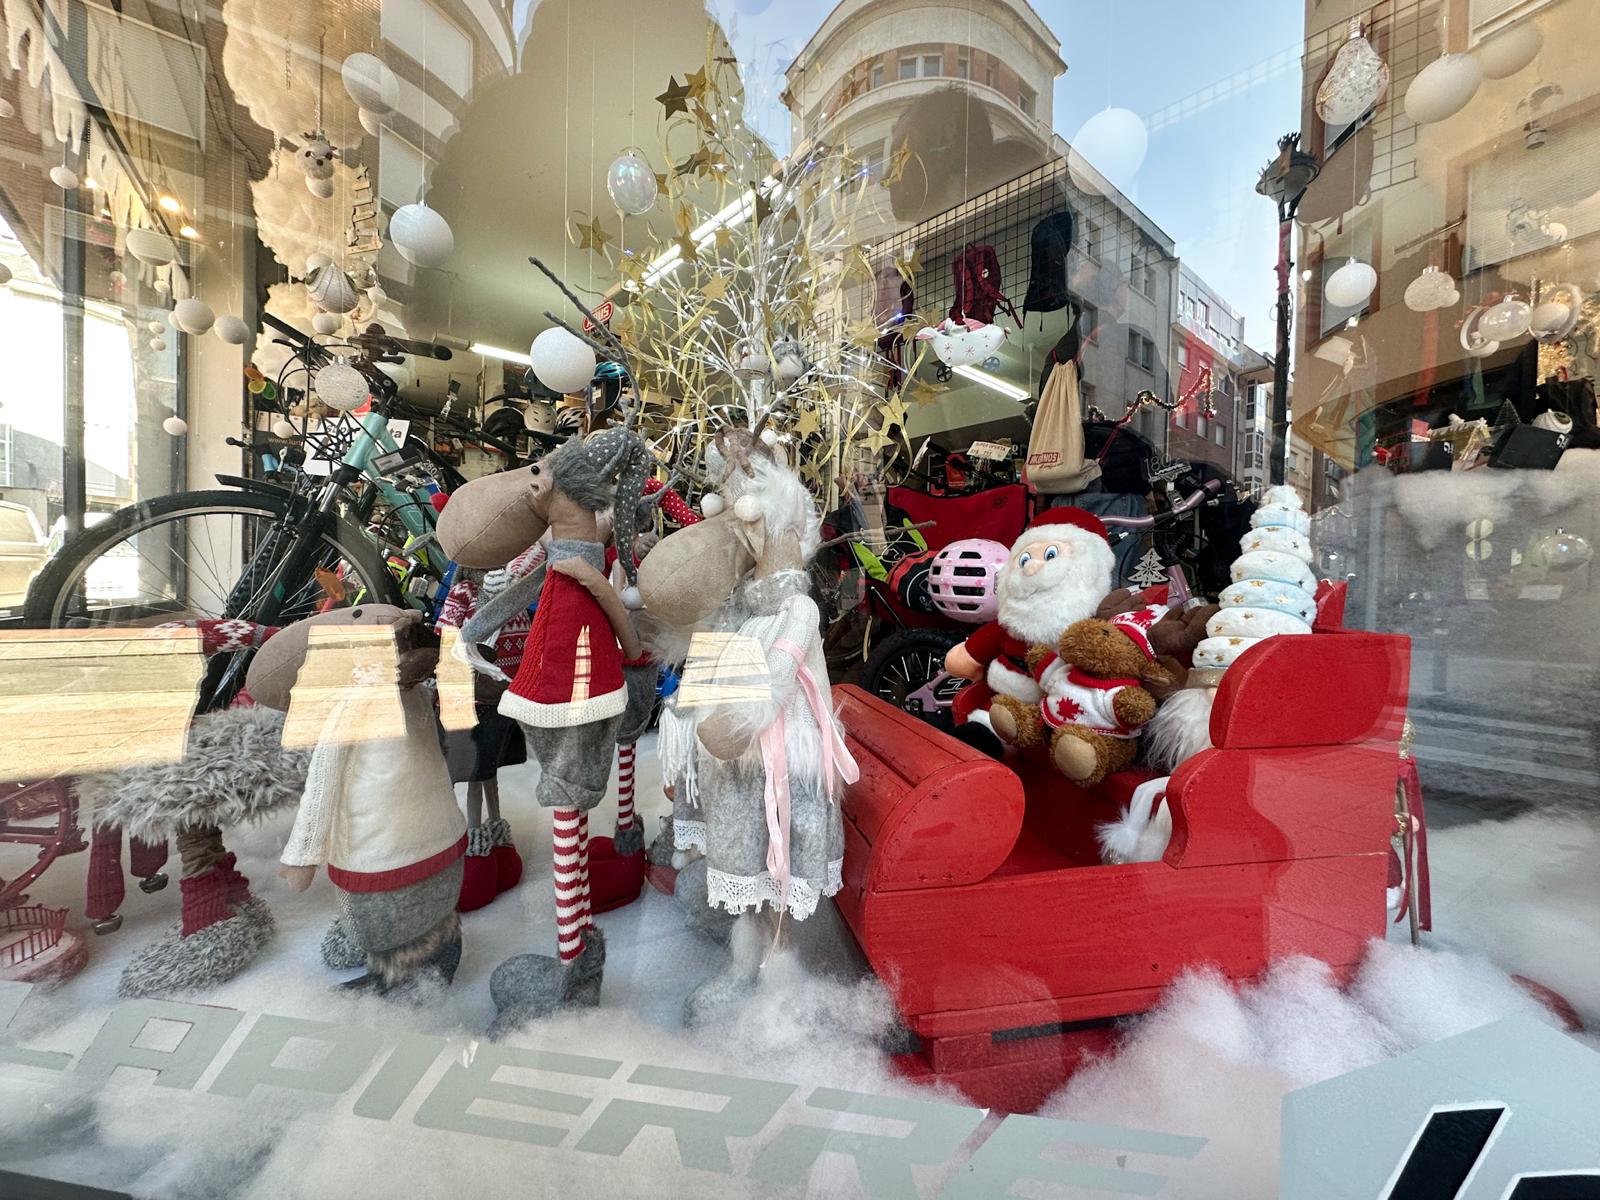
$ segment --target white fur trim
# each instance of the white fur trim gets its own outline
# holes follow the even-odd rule
[[[1128,807],[1116,821],[1097,825],[1096,834],[1104,860],[1108,863],[1156,862],[1163,856],[1171,836],[1171,813],[1163,798],[1170,776],[1147,781],[1135,789]]]
[[[1016,671],[997,658],[987,665],[986,682],[993,691],[1030,703],[1039,701],[1043,695],[1042,689],[1032,676]]]
[[[580,701],[553,703],[540,703],[517,695],[509,690],[502,695],[498,707],[499,713],[526,724],[543,728],[569,728],[605,719],[623,712],[626,707],[627,693],[626,687],[621,687],[610,692]]]
[[[734,508],[735,515],[739,520],[752,523],[761,519],[762,511],[760,503],[755,496],[748,494],[740,497],[735,503]]]
[[[1145,760],[1153,769],[1170,772],[1186,759],[1203,750],[1212,748],[1209,730],[1210,718],[1216,689],[1190,687],[1179,690],[1160,705],[1154,718],[1143,728],[1142,748]]]

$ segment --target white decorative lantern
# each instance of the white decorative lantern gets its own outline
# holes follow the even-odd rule
[[[216,319],[214,312],[204,301],[194,298],[187,298],[178,301],[173,311],[173,316],[179,329],[190,335],[202,335],[211,329]]]
[[[172,437],[178,437],[187,433],[188,429],[187,423],[183,418],[173,415],[163,420],[163,430]]]
[[[1448,307],[1460,299],[1454,280],[1449,273],[1430,265],[1408,285],[1404,294],[1404,302],[1409,309],[1421,313]]]
[[[454,249],[453,233],[444,218],[424,204],[417,203],[401,207],[391,216],[388,232],[389,240],[406,260],[417,266],[427,268],[440,268],[447,262]]]
[[[1079,129],[1071,142],[1068,157],[1069,174],[1079,187],[1093,194],[1099,193],[1096,173],[1125,194],[1130,191],[1147,152],[1148,135],[1144,122],[1137,114],[1126,108],[1107,108],[1088,119]]]
[[[72,169],[64,164],[51,167],[49,174],[50,180],[63,190],[75,190],[79,185],[79,177]]]
[[[336,333],[343,324],[344,318],[339,314],[327,312],[320,312],[313,315],[312,320],[313,330],[320,335],[330,335]]]
[[[236,345],[243,345],[250,338],[250,329],[238,315],[227,314],[218,318],[213,330],[219,338],[226,343]]]
[[[1551,285],[1544,290],[1541,302],[1532,309],[1529,320],[1529,330],[1535,339],[1544,343],[1560,342],[1570,335],[1580,319],[1584,299],[1583,294],[1575,285],[1560,283]]]
[[[1477,90],[1481,77],[1479,65],[1471,54],[1451,53],[1443,55],[1420,71],[1407,90],[1404,103],[1407,116],[1416,124],[1426,124],[1445,120],[1465,107]]]
[[[570,394],[586,389],[594,374],[597,360],[593,350],[579,338],[559,326],[542,331],[534,340],[530,352],[532,369],[536,377],[544,386],[557,393]]]
[[[313,271],[306,283],[307,291],[313,301],[326,312],[343,314],[355,309],[360,298],[360,294],[348,277],[336,266],[330,264]]]
[[[341,67],[341,77],[347,93],[361,110],[381,115],[392,112],[399,102],[399,84],[397,78],[382,60],[369,53],[359,52],[346,57]]]
[[[1351,19],[1349,26],[1349,37],[1334,59],[1317,92],[1315,106],[1318,115],[1330,126],[1344,126],[1357,119],[1373,107],[1386,91],[1390,78],[1389,68],[1362,33],[1359,19]]]
[[[1339,308],[1357,308],[1364,304],[1377,285],[1377,274],[1373,267],[1366,263],[1353,258],[1327,278],[1323,291],[1324,298],[1329,304]]]
[[[753,380],[767,376],[771,368],[771,360],[760,343],[750,338],[737,343],[734,347],[735,377],[746,380]]]
[[[1530,20],[1524,19],[1481,43],[1475,53],[1482,75],[1490,79],[1500,79],[1515,74],[1534,61],[1543,46],[1543,37],[1539,27]]]
[[[170,239],[157,231],[143,228],[135,228],[128,231],[125,240],[126,250],[139,261],[148,265],[161,266],[172,262],[176,256],[176,249]]]
[[[157,352],[163,352],[168,348],[168,344],[162,337],[154,337],[149,340],[148,345],[151,350]]]
[[[1478,328],[1482,336],[1502,342],[1528,333],[1532,310],[1530,305],[1513,294],[1487,309],[1479,319]]]
[[[637,153],[630,150],[613,161],[607,173],[607,191],[616,207],[629,215],[641,215],[653,208],[658,194],[658,185],[655,174],[649,163]]]
[[[1462,348],[1470,357],[1483,358],[1495,353],[1500,348],[1500,341],[1487,339],[1480,331],[1484,308],[1478,307],[1470,311],[1463,320],[1459,337]]]
[[[330,255],[320,252],[313,252],[306,257],[305,268],[308,277],[321,268],[331,265],[333,261]]]
[[[361,406],[368,399],[369,391],[366,380],[358,370],[342,359],[338,359],[320,368],[313,377],[313,388],[319,400],[328,407],[341,412],[350,411]]]

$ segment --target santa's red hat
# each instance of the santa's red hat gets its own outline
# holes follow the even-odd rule
[[[1056,532],[1066,533],[1065,527],[1071,527],[1091,534],[1103,541],[1109,541],[1106,528],[1097,516],[1084,509],[1072,505],[1047,509],[1037,514],[1016,541],[1015,546],[1035,539],[1041,534],[1047,535]]]
[[[1150,641],[1150,632],[1153,626],[1169,613],[1169,607],[1163,604],[1154,604],[1110,618],[1110,623],[1119,629],[1137,645],[1148,660],[1155,662],[1157,655]]]

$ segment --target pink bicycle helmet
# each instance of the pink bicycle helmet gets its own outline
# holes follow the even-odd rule
[[[956,541],[940,550],[933,559],[928,579],[928,591],[933,604],[946,617],[963,623],[981,625],[996,618],[998,611],[996,588],[997,571],[1008,559],[1008,548],[997,541],[976,538]]]

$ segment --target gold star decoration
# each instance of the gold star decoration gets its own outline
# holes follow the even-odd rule
[[[716,247],[719,253],[727,253],[732,249],[734,238],[732,230],[727,225],[721,225],[714,231],[714,239]]]
[[[707,301],[717,301],[725,299],[730,285],[727,275],[718,274],[709,279],[700,289],[701,296]]]
[[[872,281],[875,277],[875,270],[865,250],[859,244],[851,247],[846,251],[843,272],[844,277],[858,276],[866,281]]]
[[[885,402],[882,408],[885,429],[895,426],[905,427],[907,415],[907,409],[902,399],[898,396],[893,396]]]
[[[872,453],[877,454],[889,445],[891,440],[882,430],[873,430],[861,439],[861,443]]]
[[[692,114],[706,135],[716,131],[716,120],[714,114],[706,107],[697,103],[692,110]]]
[[[689,234],[685,233],[671,240],[678,246],[685,261],[693,261],[698,259],[698,248],[694,240]]]
[[[878,327],[870,318],[864,317],[851,325],[848,334],[848,339],[852,345],[866,346],[875,344],[881,335]]]
[[[666,90],[655,98],[664,108],[664,116],[669,117],[676,113],[688,113],[687,101],[692,94],[689,88],[678,83],[675,77],[669,75],[669,83]]]
[[[656,172],[654,175],[659,191],[663,193],[667,191],[670,178],[669,173]]]
[[[820,422],[816,408],[803,408],[794,426],[794,432],[799,438],[804,438],[820,431]]]
[[[912,154],[908,144],[902,143],[900,147],[894,151],[886,163],[882,177],[882,183],[888,187],[900,183],[911,158]]]
[[[695,100],[703,100],[708,90],[713,86],[706,69],[702,68],[685,76],[686,93]]]
[[[606,245],[612,238],[601,225],[597,215],[587,225],[574,221],[573,228],[579,239],[579,248],[585,250],[597,250],[603,253]]]
[[[913,401],[919,405],[924,405],[934,402],[942,393],[946,389],[933,386],[920,378],[910,389]]]
[[[754,193],[754,222],[757,227],[770,215],[771,211],[770,201],[757,182],[750,185]]]
[[[627,290],[639,290],[643,285],[643,278],[648,270],[648,262],[641,256],[631,251],[625,251],[620,255],[617,269]]]

